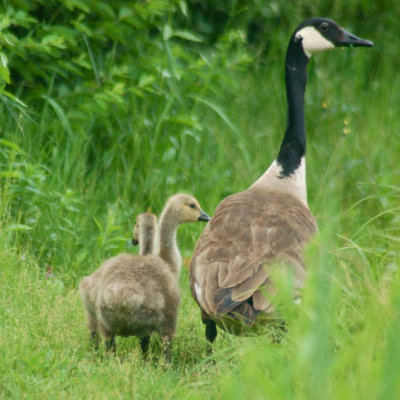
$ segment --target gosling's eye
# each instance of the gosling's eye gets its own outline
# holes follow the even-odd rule
[[[325,32],[329,29],[329,24],[327,22],[323,22],[320,26],[320,29]]]
[[[189,205],[190,208],[195,209],[196,208],[195,203],[194,205],[193,203]]]

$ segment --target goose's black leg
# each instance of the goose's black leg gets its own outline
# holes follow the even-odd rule
[[[217,335],[217,330],[215,322],[211,320],[207,320],[206,323],[206,338],[209,342],[213,343]]]
[[[215,322],[209,319],[203,322],[206,324],[206,328],[205,333],[206,338],[210,343],[207,347],[207,354],[210,355],[211,355],[212,351],[212,347],[211,344],[215,341],[217,334],[217,330]]]

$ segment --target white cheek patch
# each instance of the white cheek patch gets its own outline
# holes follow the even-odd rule
[[[310,58],[312,54],[318,53],[334,48],[334,44],[325,38],[313,27],[305,27],[296,33],[295,38],[302,38],[302,43],[303,49],[306,55]]]

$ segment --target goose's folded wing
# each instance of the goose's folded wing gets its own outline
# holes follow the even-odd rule
[[[271,280],[272,271],[282,264],[289,265],[294,275],[295,287],[301,287],[305,273],[302,260],[302,249],[304,242],[308,241],[317,228],[314,218],[308,209],[293,197],[288,195],[283,197],[276,194],[261,197],[257,194],[252,196],[247,191],[230,197],[221,202],[213,218],[205,229],[197,244],[191,263],[191,277],[192,291],[199,304],[206,313],[217,318],[222,315],[230,313],[236,315],[241,314],[245,322],[249,324],[259,311],[269,311],[273,309],[272,301],[276,291]],[[243,303],[250,304],[251,312],[247,306],[242,306]]]

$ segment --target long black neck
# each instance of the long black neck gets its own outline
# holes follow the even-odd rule
[[[302,47],[301,38],[297,39],[293,35],[290,41],[286,55],[285,70],[286,90],[288,106],[288,119],[286,131],[281,146],[277,159],[278,162],[282,168],[282,172],[281,179],[290,176],[300,165],[302,157],[305,155],[306,147],[306,135],[304,117],[304,96],[307,79],[307,66],[309,59],[305,54]]]

